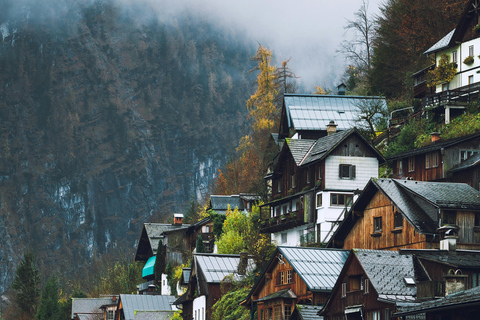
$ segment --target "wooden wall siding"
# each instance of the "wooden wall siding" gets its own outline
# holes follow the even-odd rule
[[[458,233],[458,237],[457,241],[465,243],[478,243],[478,241],[475,241],[476,239],[474,232],[475,218],[475,213],[471,211],[457,211],[456,218],[456,222],[459,228]]]
[[[376,158],[378,155],[373,151],[369,145],[364,142],[365,141],[355,134],[352,134],[346,139],[330,153],[330,155],[337,156],[341,156],[364,157],[372,157]]]
[[[362,282],[363,284],[366,277],[360,264],[356,258],[353,258],[348,265],[345,266],[347,271],[341,275],[333,292],[332,295],[327,315],[331,318],[337,316],[345,315],[344,310],[349,307],[363,305],[366,312],[381,310],[381,320],[386,320],[383,310],[388,308],[393,310],[394,305],[378,301],[378,295],[370,282],[367,294],[365,292],[365,288],[363,285],[361,290],[349,292],[349,276],[361,276]],[[346,283],[347,287],[347,292],[346,297],[342,297],[341,286],[342,283]]]
[[[444,161],[445,159],[445,171],[447,171],[460,162],[460,150],[475,150],[480,151],[480,137],[475,139],[474,139],[460,143],[445,150]]]
[[[427,243],[425,235],[420,234],[415,231],[414,227],[410,225],[406,219],[403,219],[403,227],[399,233],[392,232],[393,228],[394,207],[382,192],[378,191],[370,202],[357,222],[347,236],[344,242],[344,249],[360,248],[367,249],[393,249],[397,250],[401,248],[420,249],[427,249]],[[373,230],[373,218],[382,216],[382,231],[379,236],[372,236]]]
[[[464,170],[459,172],[455,172],[454,174],[449,177],[449,181],[454,182],[461,182],[466,183],[477,190],[480,190],[480,167],[478,166],[477,166],[469,170]]]
[[[415,155],[415,166],[414,171],[410,172],[408,170],[408,158],[401,159],[402,163],[402,174],[399,174],[396,160],[393,164],[393,178],[398,179],[402,179],[408,177],[414,180],[423,181],[434,181],[439,180],[444,178],[444,171],[442,162],[443,158],[442,154],[438,151],[436,151],[438,154],[438,166],[436,167],[426,168],[425,154]]]
[[[378,159],[374,157],[365,157],[329,156],[325,162],[325,189],[342,190],[355,190],[357,189],[362,190],[369,181],[371,177],[378,177],[378,168],[379,166]],[[339,176],[339,164],[350,164],[356,166],[356,173],[354,179],[341,179]]]

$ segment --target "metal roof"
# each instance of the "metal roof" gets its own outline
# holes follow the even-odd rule
[[[289,247],[278,246],[278,250],[292,266],[297,274],[299,275],[306,284],[310,291],[331,291],[334,286],[337,279],[350,252],[346,250],[325,249],[321,248]]]
[[[72,307],[71,318],[74,318],[74,314],[84,314],[103,313],[100,309],[101,306],[111,304],[113,298],[109,297],[107,298],[72,298]]]
[[[135,311],[134,320],[170,320],[173,315],[174,315],[174,311],[154,311],[156,310],[150,311],[146,311],[140,310],[136,312]]]
[[[284,99],[288,124],[290,128],[295,128],[295,130],[326,130],[328,124],[333,119],[338,126],[336,130],[346,130],[355,126],[355,119],[359,116],[358,105],[367,100],[382,100],[386,107],[385,99],[380,97],[351,96],[343,95],[311,95],[285,94]]]
[[[175,296],[163,295],[141,295],[125,294],[121,294],[120,299],[122,303],[125,320],[134,320],[135,312],[137,310],[155,310],[159,311],[164,310],[169,311],[173,310],[172,305],[176,298]]]
[[[352,249],[356,256],[380,299],[399,301],[414,301],[416,294],[416,285],[406,285],[405,278],[411,278],[415,279],[415,274],[412,254],[404,254],[400,255],[398,251],[380,250]]]
[[[448,47],[454,34],[455,30],[454,28],[451,32],[450,32],[436,43],[426,51],[424,53],[425,55],[444,49]]]
[[[196,264],[197,274],[198,274],[200,269],[205,278],[206,283],[220,283],[227,275],[234,274],[238,274],[238,266],[240,259],[240,255],[211,254],[198,254],[194,254],[194,260]],[[255,266],[253,259],[248,259],[247,273],[254,270]]]
[[[234,210],[237,206],[239,210],[244,210],[244,205],[242,200],[239,195],[231,195],[227,196],[223,195],[211,195],[210,198],[211,205],[213,210],[218,212],[219,213],[220,213],[227,210],[229,205],[230,205],[231,210]]]

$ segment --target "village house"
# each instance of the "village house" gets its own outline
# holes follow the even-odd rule
[[[71,320],[76,320],[91,319],[94,320],[114,320],[114,315],[117,308],[117,304],[118,296],[114,295],[112,296],[106,296],[98,298],[72,298]]]
[[[149,295],[127,294],[120,294],[117,310],[115,314],[115,320],[135,320],[135,314],[139,311],[164,311],[169,313],[171,318],[173,315],[174,311],[178,310],[173,303],[177,297],[169,295]]]
[[[392,313],[397,310],[397,303],[414,302],[416,295],[415,274],[413,256],[406,254],[402,255],[397,251],[353,249],[350,254],[342,269],[334,286],[330,297],[319,314],[326,320],[359,320],[363,319],[382,320],[389,320]]]
[[[243,252],[238,255],[216,254],[194,253],[187,291],[173,303],[177,305],[181,305],[183,320],[202,320],[211,319],[212,311],[212,306],[220,299],[222,295],[220,283],[225,280],[227,276],[232,276],[234,280],[240,280],[250,272],[254,270],[255,266],[253,259],[250,258],[247,253]]]
[[[328,247],[348,249],[356,248],[397,250],[402,248],[419,249],[448,249],[454,239],[457,248],[479,250],[480,246],[480,195],[478,191],[464,183],[429,182],[409,180],[383,179],[376,179],[372,178],[363,191],[330,241]]]
[[[415,74],[414,79],[415,84],[414,89],[415,97],[419,98],[424,97],[424,107],[431,110],[435,109],[440,112],[444,118],[445,123],[450,123],[451,119],[456,116],[463,113],[467,104],[471,101],[478,100],[478,94],[480,86],[480,75],[476,72],[480,66],[480,58],[477,57],[480,53],[480,41],[479,37],[480,33],[479,16],[479,0],[470,0],[466,5],[465,9],[456,27],[431,47],[424,54],[434,59],[436,68],[438,67],[442,56],[446,55],[448,61],[456,70],[455,75],[451,81],[439,81],[435,88],[436,93],[428,95],[426,83],[426,74],[433,68],[430,66]]]
[[[480,133],[476,133],[456,138],[443,141],[440,140],[440,134],[432,133],[432,143],[423,147],[413,149],[388,158],[387,160],[392,163],[393,169],[393,178],[398,179],[410,179],[422,181],[449,181],[470,183],[469,184],[478,190],[479,186],[478,182],[478,177],[472,178],[470,167],[461,164],[474,155],[479,154],[480,150]],[[462,176],[457,173],[460,171],[464,172]]]
[[[228,209],[234,210],[236,207],[240,211],[247,212],[251,212],[253,205],[256,205],[260,199],[259,195],[242,193],[238,195],[211,195],[208,208],[220,214],[225,215]]]
[[[349,254],[348,250],[338,250],[315,248],[278,246],[276,250],[247,297],[241,304],[249,309],[257,310],[258,320],[269,319],[289,319],[293,311],[295,316],[301,318],[307,314],[317,313],[326,302],[337,278]]]
[[[330,134],[317,140],[295,139],[287,139],[268,178],[268,185],[272,186],[270,201],[260,206],[262,224],[260,232],[271,234],[272,241],[282,245],[297,246],[304,244],[326,242],[339,222],[343,219],[344,214],[353,201],[355,196],[362,190],[370,178],[378,176],[378,165],[384,161],[383,156],[370,144],[356,128],[343,131],[336,132],[336,124],[329,124]]]

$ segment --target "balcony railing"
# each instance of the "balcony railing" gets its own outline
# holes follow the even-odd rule
[[[261,226],[260,231],[262,233],[271,233],[278,232],[292,228],[298,226],[305,224],[304,219],[304,209],[299,209],[301,210],[294,211],[280,216],[272,217],[268,219],[261,222]]]
[[[447,104],[456,105],[465,105],[470,102],[478,99],[480,88],[480,83],[476,83],[469,85],[450,90],[444,91],[430,95],[424,98],[423,103],[424,107],[438,106]]]

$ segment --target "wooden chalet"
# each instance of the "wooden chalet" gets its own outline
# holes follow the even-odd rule
[[[398,251],[353,249],[350,254],[334,286],[330,297],[322,310],[319,314],[326,320],[359,320],[364,319],[389,320],[392,312],[397,311],[397,303],[414,302],[416,295],[415,275],[414,264],[412,255],[400,255]]]
[[[376,179],[372,178],[332,238],[327,246],[348,249],[356,248],[397,250],[401,248],[422,249],[448,249],[450,239],[456,238],[456,247],[463,249],[480,249],[480,196],[479,192],[466,184],[462,183],[430,182],[407,180],[385,179]]]
[[[326,302],[336,280],[348,256],[349,252],[345,250],[339,250],[299,247],[288,247],[278,246],[267,266],[262,273],[247,297],[241,304],[247,308],[253,310],[257,309],[258,319],[290,319],[292,313],[300,318],[302,313],[310,313],[315,310],[319,311],[321,306]]]
[[[260,232],[272,234],[272,240],[279,244],[293,246],[311,243],[326,242],[332,231],[343,218],[344,213],[353,201],[354,195],[362,190],[370,178],[378,176],[378,165],[384,161],[383,155],[368,142],[356,128],[336,133],[336,123],[329,123],[331,134],[316,140],[294,139],[287,139],[281,151],[277,157],[272,171],[268,176],[268,183],[271,187],[271,194],[268,202],[260,206],[262,223]]]
[[[478,180],[471,180],[467,178],[463,181],[457,175],[458,170],[450,172],[454,168],[474,155],[480,153],[480,133],[476,133],[460,137],[443,141],[442,142],[440,134],[432,134],[432,141],[430,145],[404,152],[388,158],[387,161],[392,162],[393,172],[393,178],[398,179],[410,179],[422,181],[438,181],[471,182],[471,186],[478,189],[478,184],[473,184]],[[465,177],[469,175],[467,167],[461,167]]]
[[[255,266],[253,259],[249,258],[247,254],[243,252],[239,255],[213,254],[203,254],[197,253],[193,254],[192,266],[188,283],[187,292],[174,302],[175,305],[182,305],[182,316],[184,320],[199,319],[211,319],[212,311],[212,307],[221,297],[220,283],[228,276],[233,276],[235,280],[240,280],[248,273],[254,270]]]

